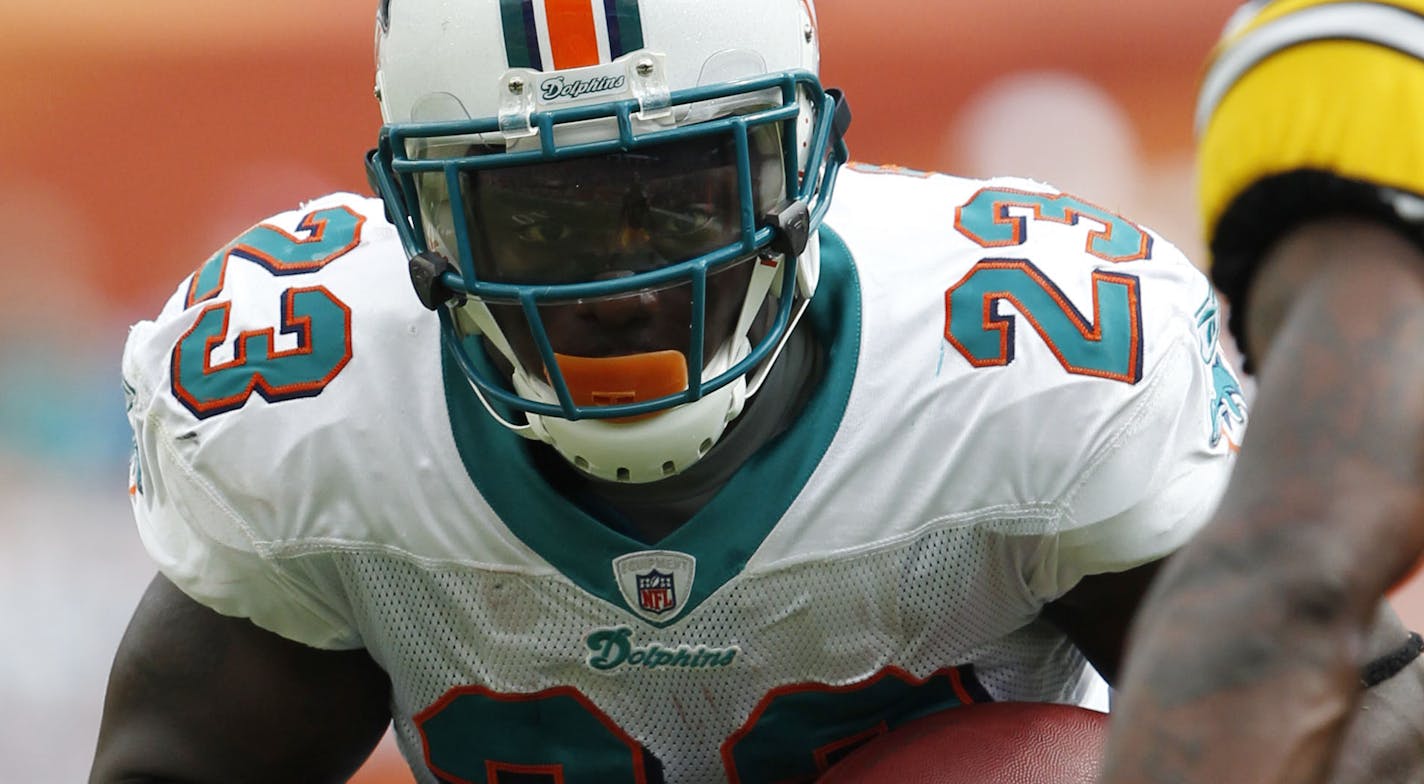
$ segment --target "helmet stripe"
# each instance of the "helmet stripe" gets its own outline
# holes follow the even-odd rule
[[[600,62],[597,31],[592,3],[588,0],[544,0],[544,8],[554,69],[560,70],[596,65]]]
[[[540,53],[533,0],[501,0],[500,5],[502,22],[508,65],[512,68],[528,68],[536,70],[543,70]]]
[[[598,65],[644,47],[644,37],[638,0],[499,0],[508,67],[544,70],[544,62],[548,59],[552,68],[560,70]]]
[[[603,0],[611,57],[615,59],[629,52],[644,48],[643,33],[638,0]]]

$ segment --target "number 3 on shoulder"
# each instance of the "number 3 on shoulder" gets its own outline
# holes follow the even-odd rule
[[[945,339],[975,368],[1004,366],[1013,362],[1017,318],[999,313],[999,303],[1009,303],[1033,328],[1067,372],[1135,384],[1142,376],[1142,346],[1140,281],[1136,275],[1098,270],[1092,272],[1093,298],[1091,318],[1077,309],[1053,280],[1028,258],[983,259],[945,293]],[[985,248],[1015,247],[1029,240],[1029,220],[1077,226],[1081,217],[1102,227],[1089,230],[1083,252],[1105,261],[1121,262],[1151,259],[1152,237],[1145,230],[1122,217],[1066,194],[1051,194],[993,188],[981,190],[956,210],[955,227],[960,233]],[[1030,211],[1031,215],[1011,214],[1011,207]]]
[[[296,347],[280,351],[275,345],[277,327],[244,331],[232,338],[229,334],[230,301],[212,301],[202,309],[192,327],[179,339],[172,352],[171,381],[175,397],[200,419],[242,407],[254,392],[270,402],[318,395],[345,366],[352,357],[350,309],[323,286],[291,287],[281,293],[281,333],[295,336]],[[365,218],[344,206],[314,210],[303,217],[293,234],[265,223],[252,228],[210,258],[190,279],[186,303],[190,308],[216,298],[224,288],[229,261],[237,258],[256,264],[274,277],[316,272],[358,246]],[[232,360],[214,364],[213,351],[232,340]]]

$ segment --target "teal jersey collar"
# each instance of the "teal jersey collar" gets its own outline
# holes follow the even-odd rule
[[[842,420],[858,362],[861,330],[859,281],[847,246],[827,226],[821,229],[821,279],[804,318],[816,333],[826,372],[794,424],[751,456],[720,491],[686,523],[652,547],[620,533],[592,518],[588,512],[552,489],[533,464],[520,439],[491,418],[474,395],[468,381],[447,350],[443,356],[445,394],[455,443],[472,482],[502,521],[523,542],[583,589],[615,605],[626,606],[611,564],[616,557],[654,549],[676,551],[696,558],[696,579],[674,618],[653,626],[666,626],[683,616],[739,572],[781,518],[821,460]]]

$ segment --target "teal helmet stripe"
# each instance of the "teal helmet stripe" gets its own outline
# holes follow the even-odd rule
[[[605,14],[611,58],[615,59],[623,55],[643,48],[644,44],[642,26],[638,0],[604,0]]]
[[[536,70],[543,70],[540,52],[533,0],[500,0],[501,18],[508,64],[509,68],[528,68]]]

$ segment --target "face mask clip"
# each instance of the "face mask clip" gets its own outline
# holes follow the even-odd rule
[[[775,235],[770,244],[771,249],[789,259],[796,259],[804,252],[809,241],[810,231],[810,218],[809,207],[805,201],[797,199],[784,202],[764,215],[763,223],[774,230]]]
[[[457,297],[455,293],[445,282],[444,275],[455,273],[455,268],[448,260],[430,251],[423,251],[410,258],[408,267],[412,285],[421,304],[428,309],[434,311]]]
[[[513,69],[501,79],[498,119],[499,131],[507,141],[535,136],[536,130],[533,125],[532,117],[536,110],[536,90],[533,83],[539,72],[526,69]]]
[[[628,59],[626,74],[631,93],[638,103],[639,109],[636,115],[637,119],[644,122],[650,122],[669,119],[672,115],[671,94],[667,79],[667,71],[664,56],[651,52],[641,52]]]

